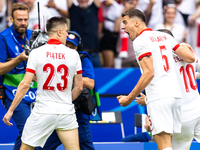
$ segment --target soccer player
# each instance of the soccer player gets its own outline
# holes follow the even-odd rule
[[[172,50],[185,61],[191,63],[195,61],[195,58],[192,52],[185,46],[180,45],[168,34],[152,30],[147,28],[145,24],[145,17],[143,13],[137,9],[132,9],[122,14],[123,22],[122,28],[125,32],[129,34],[129,38],[133,41],[134,50],[136,54],[137,60],[140,66],[142,74],[138,82],[131,92],[128,96],[118,96],[117,98],[121,106],[125,106],[129,105],[136,97],[138,95],[145,89],[147,96],[147,107],[148,115],[150,123],[151,131],[158,146],[158,150],[172,150],[171,141],[171,135],[176,132],[179,133],[181,132],[181,128],[180,113],[181,109],[180,104],[182,98],[175,72],[172,54]]]
[[[174,61],[175,65],[175,69],[178,81],[181,91],[183,97],[182,101],[181,110],[181,122],[182,124],[181,133],[175,133],[172,137],[172,146],[174,150],[189,150],[190,148],[191,143],[194,137],[199,143],[200,141],[200,111],[199,107],[200,103],[200,99],[196,81],[195,76],[195,71],[196,69],[199,73],[200,71],[200,65],[198,62],[198,60],[196,56],[196,61],[193,63],[186,63],[175,54],[173,54]],[[145,96],[141,93],[142,96],[136,100],[137,104],[145,105]],[[158,31],[166,32],[172,35],[171,31],[164,29]],[[187,44],[183,44],[190,48],[192,48]]]
[[[54,17],[48,20],[46,27],[49,38],[47,44],[35,49],[30,53],[29,57],[25,76],[21,83],[18,86],[16,95],[8,111],[4,116],[3,121],[9,126],[11,125],[10,120],[14,110],[25,95],[28,90],[34,74],[36,74],[38,83],[37,88],[38,88],[37,92],[36,103],[30,116],[27,120],[22,134],[22,143],[21,150],[32,150],[38,146],[43,147],[47,139],[55,129],[65,149],[72,150],[79,150],[78,131],[78,125],[76,119],[74,107],[72,100],[76,99],[81,92],[83,87],[82,74],[81,62],[78,54],[75,50],[70,49],[65,46],[67,34],[67,22],[65,18]],[[71,92],[72,86],[72,82],[75,86]]]

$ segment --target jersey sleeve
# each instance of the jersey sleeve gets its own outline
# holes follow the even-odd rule
[[[76,70],[75,74],[82,74],[82,70],[81,61],[79,56],[77,52],[75,50],[75,58],[76,56],[75,60],[77,60],[76,63]]]
[[[134,41],[133,44],[134,49],[136,56],[138,59],[139,60],[140,60],[144,57],[147,56],[152,55],[152,53],[150,49],[148,48],[148,44],[147,44],[144,42],[145,40],[140,41],[142,38],[139,39]]]
[[[27,72],[31,72],[31,73],[35,74],[36,70],[36,60],[34,59],[35,57],[35,51],[32,51],[29,56],[27,64],[27,67],[25,71]]]
[[[180,45],[181,44],[177,44],[179,43],[174,39],[176,38],[171,37],[173,36],[167,35],[167,37],[169,40],[172,46],[173,51],[176,51]]]

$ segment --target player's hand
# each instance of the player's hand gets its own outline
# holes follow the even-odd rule
[[[32,80],[32,82],[37,82],[37,78],[35,73]]]
[[[146,105],[145,100],[146,96],[142,93],[140,93],[140,96],[142,97],[136,97],[136,98],[135,102],[139,105],[144,106]]]
[[[189,48],[193,53],[194,51],[190,45],[186,43],[181,43],[181,45],[186,47]]]
[[[146,130],[150,132],[151,130],[151,129],[149,125],[145,125],[144,127]]]
[[[11,118],[13,114],[13,112],[9,111],[4,115],[3,121],[6,125],[10,126],[13,125],[10,121]]]
[[[25,50],[17,57],[19,57],[21,61],[27,61],[28,60],[28,56],[25,54]]]
[[[121,106],[125,107],[126,106],[130,104],[131,102],[128,98],[128,96],[119,95],[121,96],[117,96],[117,99]]]

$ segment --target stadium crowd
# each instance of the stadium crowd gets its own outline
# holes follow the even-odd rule
[[[70,0],[66,1],[52,0],[1,0],[0,7],[0,32],[9,27],[12,23],[10,20],[12,3],[16,2],[26,4],[29,8],[29,24],[28,29],[34,30],[38,28],[37,9],[37,1],[40,1],[41,19],[41,28],[44,29],[46,21],[53,16],[62,16],[72,21],[70,24],[70,29],[77,31],[83,38],[84,45],[83,50],[89,53],[92,59],[93,65],[95,67],[108,67],[112,68],[127,67],[138,67],[132,45],[131,41],[126,33],[120,29],[121,25],[121,13],[132,8],[137,8],[146,14],[146,26],[155,30],[162,28],[171,30],[175,38],[179,43],[184,42],[189,43],[193,48],[198,57],[200,57],[199,46],[199,27],[198,25],[200,13],[200,0],[94,0],[95,4],[98,10],[98,14],[94,13],[96,15],[90,16],[86,14],[90,11],[95,11],[91,9],[92,5],[92,0],[88,0],[83,2],[83,8],[88,5],[88,12],[83,13],[81,17],[74,16],[72,3],[76,6],[80,6],[79,1],[76,0],[72,2]],[[91,19],[86,19],[86,17],[91,17]],[[78,23],[85,21],[81,25]],[[83,32],[81,28],[85,28]]]

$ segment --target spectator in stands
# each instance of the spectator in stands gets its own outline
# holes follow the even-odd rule
[[[129,35],[122,30],[121,27],[122,23],[121,21],[121,17],[116,21],[115,25],[115,29],[116,27],[119,31],[120,29],[120,35],[117,42],[117,52],[119,53],[118,55],[118,59],[122,59],[121,64],[122,67],[139,67],[137,62],[136,60],[135,53],[133,49],[133,45],[131,40],[129,39]],[[147,4],[147,7],[142,8],[139,6],[139,2],[141,2],[137,0],[133,0],[127,1],[128,0],[123,0],[122,2],[123,12],[124,12],[130,9],[137,8],[138,8],[145,13],[148,18],[152,17],[151,16],[151,11],[154,4],[154,0],[150,0],[149,4]],[[146,23],[148,24],[148,20]]]
[[[38,7],[36,2],[35,4],[35,0],[23,0],[23,3],[29,7],[29,22],[28,29],[33,30],[40,28],[38,26]],[[46,21],[51,18],[52,14],[51,16],[51,11],[47,8],[42,5],[40,5],[40,18],[41,28],[43,31],[46,25]]]
[[[114,58],[115,58],[117,53],[116,50],[116,46],[119,33],[119,30],[116,31],[115,28],[115,22],[118,17],[120,17],[122,10],[122,8],[119,3],[114,0],[105,0],[102,2],[103,14],[104,19],[103,30],[103,35],[100,41],[100,48],[102,52],[104,67],[114,67]]]
[[[68,10],[67,5],[67,0],[38,0],[36,1],[40,2],[41,7],[42,6],[46,6],[51,12],[51,16],[52,15],[51,17],[58,16],[60,17],[61,16],[67,18],[69,17],[69,14],[67,10]]]
[[[174,23],[180,23],[186,27],[188,26],[188,16],[194,13],[195,8],[195,4],[194,0],[174,0],[174,4],[176,5],[177,13],[174,21],[176,22]]]
[[[200,0],[195,0],[196,5],[196,9],[194,13],[193,14],[189,16],[188,20],[189,26],[189,43],[193,49],[198,58],[200,58],[200,29],[199,31],[200,25],[199,26],[200,22]]]
[[[119,31],[119,36],[116,47],[118,54],[118,59],[122,59],[121,62],[122,63],[121,66],[124,67],[138,67],[138,65],[136,61],[135,53],[133,49],[133,45],[131,40],[129,39],[129,35],[122,30],[121,28],[122,22],[121,23],[122,18],[121,17],[116,21],[115,26],[116,27],[117,27]],[[135,8],[136,8],[138,4],[138,0],[132,0],[130,1],[124,0],[122,1],[122,5],[123,11],[121,12],[124,12],[130,9]]]
[[[12,4],[12,0],[1,0],[0,3],[0,32],[1,32],[6,29],[9,25],[10,24],[8,24],[11,18]]]
[[[149,28],[154,29],[156,24],[161,23],[163,22],[162,7],[162,0],[139,0],[138,9],[144,12],[145,10],[149,9],[148,12],[150,14],[150,18],[147,25],[148,27]],[[148,8],[149,6],[150,8],[150,9]],[[146,14],[145,14],[146,16],[148,15]]]
[[[162,29],[166,29],[170,30],[173,34],[175,39],[178,43],[185,42],[186,36],[186,32],[185,28],[182,24],[178,23],[174,23],[174,21],[176,14],[176,9],[174,4],[168,4],[164,6],[163,10],[164,22],[156,25],[154,30]]]
[[[100,6],[100,1],[98,0],[91,1],[87,0],[77,0],[78,4],[78,5],[71,0],[67,0],[67,4],[70,17],[70,24],[71,30],[77,31],[80,35],[82,38],[84,44],[83,47],[83,51],[84,51],[88,52],[90,56],[94,67],[101,67],[101,64],[99,54],[99,49],[98,30],[98,10]]]

